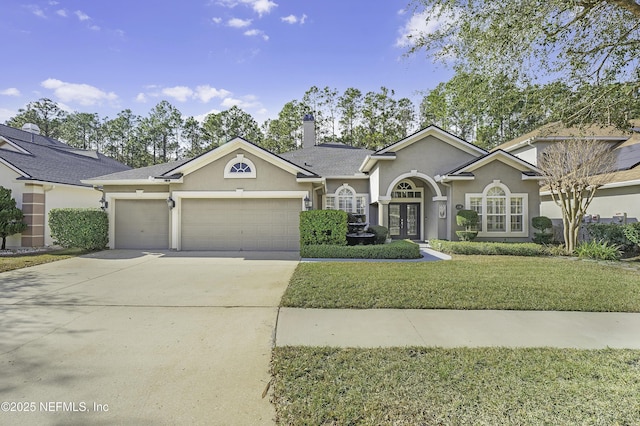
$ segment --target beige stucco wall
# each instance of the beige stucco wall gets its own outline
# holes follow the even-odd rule
[[[343,185],[346,184],[353,188],[358,194],[369,194],[369,182],[368,177],[364,179],[326,179],[327,194],[334,194],[337,189]]]
[[[160,185],[104,185],[104,190],[106,194],[113,193],[134,193],[138,191],[142,191],[144,193],[152,193],[154,192],[165,193],[169,191],[169,184],[162,184]]]
[[[310,189],[310,184],[297,184],[295,175],[262,159],[257,156],[242,149],[238,149],[195,171],[185,176],[182,184],[172,185],[172,189],[184,191],[233,191],[239,189],[246,191],[277,191]],[[224,178],[224,170],[228,162],[236,158],[237,154],[243,154],[245,158],[254,163],[256,170],[256,178]]]
[[[486,186],[490,184],[495,180],[499,180],[503,184],[507,186],[512,193],[528,193],[528,214],[527,220],[528,237],[496,237],[500,241],[530,241],[533,231],[530,225],[531,218],[540,215],[540,206],[539,185],[537,180],[522,180],[522,172],[498,160],[495,160],[473,171],[475,179],[468,181],[456,181],[451,183],[453,189],[451,198],[452,214],[449,215],[449,225],[451,228],[451,239],[458,239],[454,232],[461,229],[456,225],[456,205],[462,205],[467,209],[466,200],[466,194],[471,193],[482,193]],[[486,240],[489,238],[478,238],[478,241]]]
[[[623,187],[599,189],[596,194],[586,213],[593,215],[597,214],[604,218],[610,218],[619,213],[626,213],[628,218],[635,218],[640,220],[640,185]],[[541,197],[541,214],[553,219],[558,219],[562,217],[560,208],[552,201],[549,195]]]

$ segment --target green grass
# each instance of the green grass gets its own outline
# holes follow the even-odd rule
[[[0,257],[0,272],[4,272],[56,261],[78,256],[88,253],[88,250],[78,249],[64,249],[60,250],[39,253],[19,255],[5,256]]]
[[[485,309],[640,312],[640,273],[609,265],[559,258],[516,257],[506,256],[457,256],[451,261],[408,263],[303,263],[298,266],[282,299],[281,306],[313,308],[388,308],[437,309]]]
[[[288,347],[274,348],[272,366],[274,378],[273,395],[277,424],[298,425],[357,425],[473,424],[486,425],[509,424],[529,425],[548,424],[639,424],[640,414],[640,351],[622,350],[513,349],[500,348],[458,349],[424,348],[356,349]]]

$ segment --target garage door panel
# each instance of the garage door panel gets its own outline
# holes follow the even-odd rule
[[[296,199],[182,199],[182,221],[181,237],[183,250],[299,250],[299,214],[301,203]]]
[[[114,247],[121,249],[169,249],[169,212],[165,200],[115,200],[115,238]]]

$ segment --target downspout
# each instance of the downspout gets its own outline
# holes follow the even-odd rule
[[[447,212],[448,212],[446,220],[447,225],[446,232],[446,236],[449,241],[452,241],[451,216],[453,213],[452,205],[453,195],[453,188],[451,184],[445,183],[442,179],[439,183],[443,185],[444,187],[448,188],[447,193]]]

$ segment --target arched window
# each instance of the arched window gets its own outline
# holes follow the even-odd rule
[[[503,234],[507,236],[519,237],[526,236],[528,232],[527,225],[528,194],[520,194],[512,193],[506,185],[497,180],[486,186],[481,194],[466,194],[466,208],[478,212],[479,218],[479,224],[478,226],[479,236],[494,236],[497,234]]]
[[[327,194],[325,197],[325,208],[333,210],[342,210],[349,213],[367,214],[367,196],[362,194],[357,194],[355,190],[350,186],[345,184],[336,189],[335,194]]]
[[[422,188],[416,188],[413,182],[405,179],[399,182],[395,187],[391,195],[393,199],[394,198],[422,198]]]
[[[224,178],[256,178],[256,169],[254,164],[249,158],[245,158],[243,154],[237,154],[236,157],[228,161],[225,167],[224,172]]]

